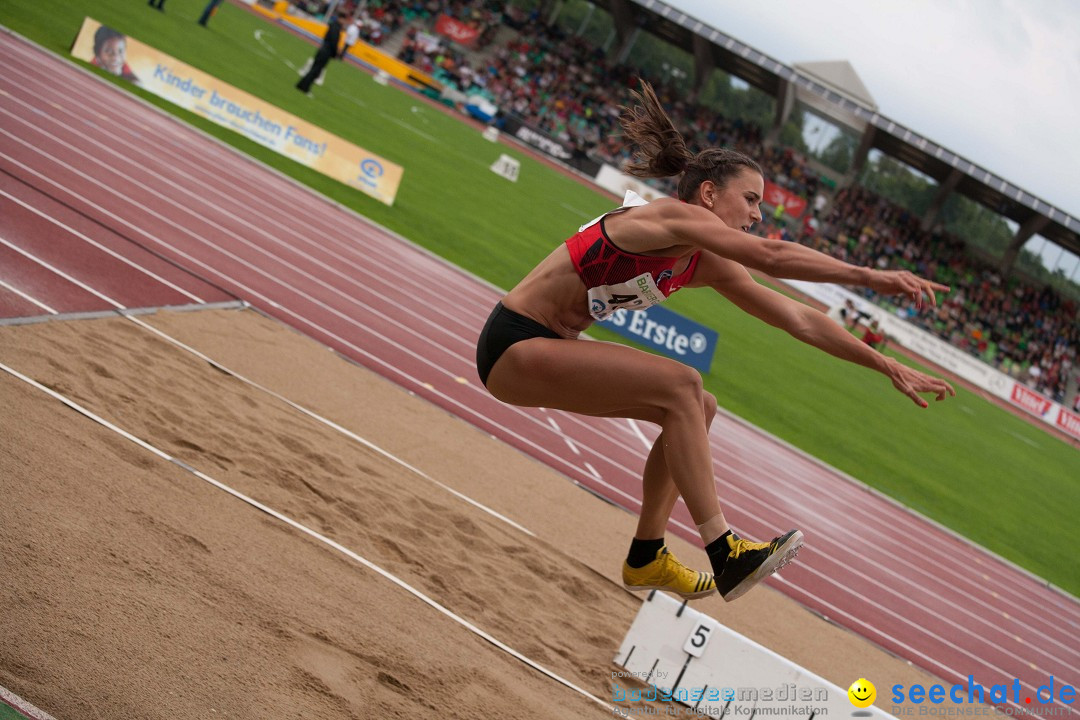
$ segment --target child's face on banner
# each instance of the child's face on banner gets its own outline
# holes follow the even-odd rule
[[[110,72],[117,75],[121,74],[125,61],[126,44],[124,38],[113,38],[108,40],[102,45],[101,50],[98,56],[101,66]]]

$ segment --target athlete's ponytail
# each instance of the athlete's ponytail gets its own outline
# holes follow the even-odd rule
[[[639,148],[634,161],[626,166],[625,171],[637,177],[650,178],[674,177],[684,172],[693,159],[681,135],[675,128],[659,102],[651,85],[642,79],[640,92],[630,91],[638,105],[632,108],[622,107],[620,121],[625,137]]]
[[[651,85],[642,79],[640,92],[630,91],[639,105],[632,108],[622,107],[620,121],[625,138],[638,147],[633,161],[625,167],[626,172],[637,177],[660,178],[682,175],[678,185],[679,199],[690,201],[703,180],[710,180],[722,189],[747,167],[762,175],[761,167],[753,160],[740,152],[723,148],[709,148],[694,155],[687,148],[684,140],[664,110]]]

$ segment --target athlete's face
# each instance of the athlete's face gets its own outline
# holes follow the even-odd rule
[[[763,177],[756,171],[751,168],[744,168],[740,174],[736,176],[725,186],[721,188],[708,181],[703,182],[700,190],[705,207],[710,210],[728,226],[749,231],[753,224],[761,221],[760,203],[763,197],[764,183]]]

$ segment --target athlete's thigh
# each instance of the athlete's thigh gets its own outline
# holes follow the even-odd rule
[[[675,361],[614,343],[579,340],[533,338],[512,345],[497,362],[488,379],[487,387],[496,398],[511,404],[559,409],[586,414],[632,417],[658,423],[663,411],[679,393],[701,394],[701,377],[695,370]]]

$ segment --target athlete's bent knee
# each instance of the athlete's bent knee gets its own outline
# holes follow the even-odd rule
[[[704,392],[703,396],[704,402],[704,414],[707,423],[711,421],[717,412],[718,402],[715,396],[709,392]]]
[[[670,371],[664,382],[670,394],[670,398],[673,404],[680,407],[705,408],[704,393],[702,378],[696,370],[687,366],[680,365]]]

